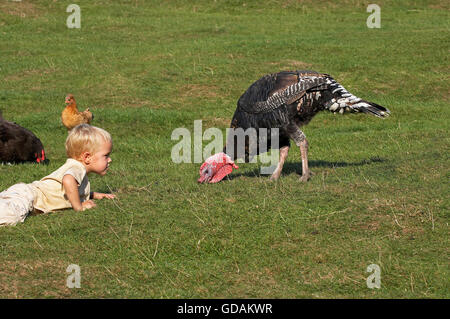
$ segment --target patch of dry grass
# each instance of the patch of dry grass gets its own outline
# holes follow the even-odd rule
[[[42,12],[37,6],[33,4],[31,0],[11,1],[13,0],[4,0],[0,5],[0,11],[6,14],[16,16],[22,18],[35,18],[41,16]]]

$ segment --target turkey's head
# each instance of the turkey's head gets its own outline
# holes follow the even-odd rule
[[[199,183],[216,183],[222,180],[226,176],[232,172],[233,168],[237,169],[238,167],[230,157],[226,153],[221,152],[209,157],[201,166],[199,171],[200,177],[198,180]]]

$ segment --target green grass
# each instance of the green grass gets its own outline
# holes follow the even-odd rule
[[[117,201],[99,201],[96,209],[83,212],[65,211],[27,218],[22,225],[0,228],[0,298],[416,298],[449,298],[448,238],[449,206],[449,7],[446,1],[376,1],[381,9],[381,29],[369,29],[366,25],[368,1],[331,1],[200,1],[193,4],[182,1],[75,1],[81,8],[81,29],[66,28],[68,1],[23,1],[19,3],[3,0],[0,7],[0,107],[5,118],[32,130],[42,140],[51,163],[47,166],[30,165],[0,166],[0,190],[19,182],[32,182],[54,171],[65,162],[64,143],[67,133],[59,121],[66,93],[73,93],[81,109],[89,106],[95,115],[94,124],[111,132],[114,142],[112,170],[104,177],[90,176],[92,190],[117,193]],[[388,107],[393,115],[385,121],[369,116],[320,114],[304,129],[310,144],[310,165],[316,176],[306,184],[298,181],[301,168],[299,151],[292,147],[281,179],[274,184],[259,174],[259,164],[241,164],[231,179],[215,185],[197,185],[199,164],[174,164],[171,159],[171,132],[180,126],[192,130],[194,120],[203,119],[203,129],[214,126],[224,130],[229,125],[238,97],[261,75],[287,69],[310,69],[328,73],[356,95]],[[81,267],[81,289],[66,288],[66,267],[72,263]],[[374,262],[381,267],[381,289],[368,289],[366,267]]]

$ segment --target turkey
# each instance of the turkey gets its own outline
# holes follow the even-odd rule
[[[11,163],[22,163],[24,162],[49,163],[45,156],[45,152],[41,141],[30,131],[20,126],[15,123],[4,120],[0,110],[0,162]]]
[[[330,75],[307,70],[298,70],[296,71],[284,71],[277,73],[265,75],[250,86],[238,100],[237,107],[231,122],[231,132],[241,129],[245,131],[251,128],[255,129],[258,140],[266,140],[267,147],[272,148],[273,137],[278,138],[279,162],[270,179],[275,181],[279,178],[290,147],[291,138],[299,148],[302,161],[302,172],[301,181],[307,181],[312,176],[308,166],[308,142],[305,135],[300,128],[309,123],[318,112],[325,110],[335,113],[352,113],[361,112],[384,118],[390,116],[390,111],[384,107],[357,97],[350,93],[340,84],[333,79]],[[227,172],[231,172],[236,158],[245,158],[246,163],[254,156],[260,153],[259,147],[250,147],[249,135],[244,137],[244,151],[239,152],[237,135],[230,133],[223,151],[207,159],[200,169],[200,177],[198,181],[202,183],[216,182],[225,177],[223,167],[220,178],[215,178],[217,164],[215,158],[220,158],[220,162],[228,166]],[[264,127],[266,131],[265,136],[260,136],[260,131]],[[273,135],[270,130],[279,132]],[[264,147],[261,152],[268,151]]]

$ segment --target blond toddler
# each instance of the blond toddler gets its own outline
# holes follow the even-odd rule
[[[82,124],[71,130],[66,140],[65,148],[68,158],[65,164],[54,172],[38,181],[27,184],[21,183],[14,185],[0,193],[0,225],[14,225],[25,220],[29,214],[37,214],[50,212],[68,208],[72,208],[77,211],[93,208],[97,206],[92,199],[115,198],[115,195],[95,192],[91,192],[87,174],[94,173],[102,176],[106,174],[111,161],[110,154],[112,150],[112,140],[110,134],[103,129],[85,124]]]

